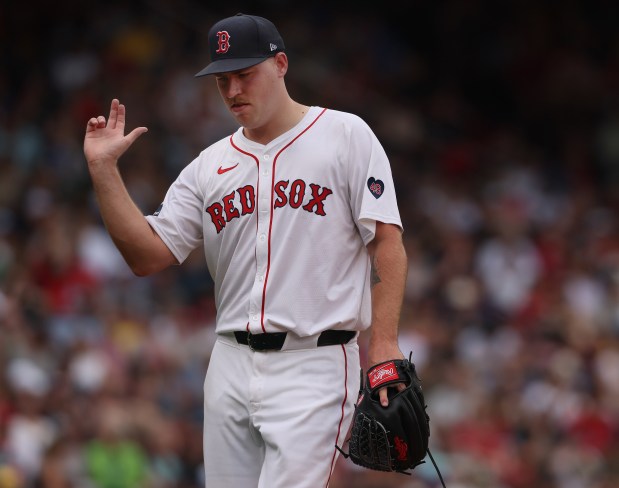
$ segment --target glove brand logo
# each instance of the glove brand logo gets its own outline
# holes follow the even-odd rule
[[[390,381],[398,380],[399,378],[396,367],[393,361],[387,363],[382,365],[376,369],[369,372],[368,377],[370,383],[370,387],[373,389],[380,385]]]
[[[407,459],[408,450],[408,446],[406,442],[402,439],[401,438],[396,436],[394,439],[394,446],[397,452],[397,460],[402,461],[406,461]]]

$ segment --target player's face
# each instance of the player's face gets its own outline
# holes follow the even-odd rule
[[[281,90],[283,77],[280,63],[274,58],[269,58],[263,62],[246,69],[232,72],[222,73],[215,76],[220,94],[226,105],[239,124],[248,129],[255,129],[269,124],[275,112],[273,109],[277,95]]]

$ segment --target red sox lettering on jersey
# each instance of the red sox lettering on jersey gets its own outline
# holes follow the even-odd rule
[[[326,198],[334,192],[330,189],[314,183],[307,184],[303,179],[296,179],[290,184],[289,180],[283,180],[276,183],[274,187],[275,198],[274,209],[282,208],[288,205],[295,210],[301,208],[306,211],[321,216],[326,216],[325,205]],[[218,234],[224,229],[226,225],[234,219],[254,213],[255,207],[255,197],[256,191],[252,185],[246,185],[226,194],[221,200],[213,203],[206,207],[205,211],[209,214]],[[234,203],[238,202],[238,208]],[[304,201],[308,202],[302,205]]]

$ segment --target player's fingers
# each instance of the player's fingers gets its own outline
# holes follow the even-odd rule
[[[91,132],[95,130],[98,124],[98,120],[96,117],[92,117],[87,123],[86,132]]]
[[[406,384],[404,383],[396,383],[398,384],[392,385],[393,386],[383,388],[379,390],[379,398],[380,402],[383,407],[387,407],[389,403],[388,394],[388,388],[394,388],[396,389],[398,393],[406,389]]]
[[[128,139],[130,144],[134,144],[133,143],[136,139],[149,130],[145,127],[140,127],[136,128],[128,134],[127,133],[126,139]]]
[[[93,117],[88,121],[87,126],[87,131],[92,131],[98,128],[104,128],[105,126],[105,117],[103,116],[99,116],[97,117]]]
[[[116,126],[121,129],[124,130],[125,124],[126,112],[126,108],[124,104],[118,104],[117,117]]]
[[[389,403],[388,398],[388,394],[387,387],[385,387],[379,390],[379,399],[382,407],[387,407]]]
[[[116,128],[118,116],[119,108],[119,100],[115,98],[115,99],[112,100],[110,108],[110,112],[108,120],[108,124],[107,126],[112,129]]]

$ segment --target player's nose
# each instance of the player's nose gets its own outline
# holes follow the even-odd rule
[[[234,77],[231,77],[227,86],[227,90],[226,97],[230,99],[231,99],[240,94],[242,90],[241,88],[241,84],[240,80],[236,77],[232,76]]]

